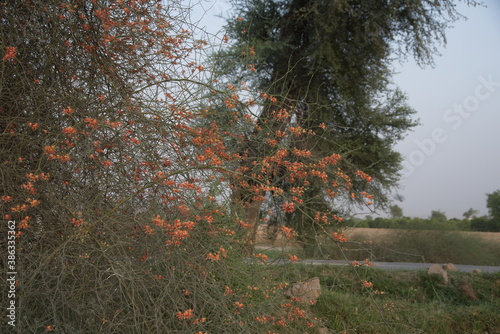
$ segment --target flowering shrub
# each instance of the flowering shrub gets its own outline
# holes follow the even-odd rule
[[[197,60],[210,44],[196,38],[195,27],[189,26],[182,3],[175,1],[166,6],[154,0],[130,1],[33,0],[4,2],[0,8],[3,41],[1,75],[4,84],[0,93],[0,139],[2,190],[0,205],[4,219],[16,220],[20,293],[17,301],[21,308],[17,329],[21,332],[99,333],[238,332],[292,332],[315,326],[305,311],[294,304],[282,312],[283,295],[278,287],[263,281],[256,270],[255,276],[241,271],[242,257],[251,252],[261,207],[268,197],[282,202],[281,208],[286,215],[305,210],[311,178],[328,184],[330,198],[353,192],[351,177],[339,169],[340,155],[320,157],[306,147],[289,145],[290,139],[314,141],[315,131],[291,123],[294,107],[283,107],[281,101],[262,92],[250,99],[244,87],[224,86],[208,79],[207,67]],[[259,105],[274,105],[272,123],[258,124],[253,109]],[[341,221],[335,213],[314,211],[318,224]],[[288,238],[297,235],[291,227],[282,227]],[[286,181],[290,186],[285,191],[276,180]],[[369,176],[359,172],[355,175],[369,182]],[[268,257],[259,253],[256,257],[265,262]],[[290,261],[298,261],[298,257],[290,255]],[[252,132],[257,139],[247,140]]]

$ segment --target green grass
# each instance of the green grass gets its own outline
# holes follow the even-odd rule
[[[311,307],[312,312],[325,321],[332,333],[479,333],[500,334],[500,273],[491,274],[487,273],[478,274],[455,272],[449,272],[450,283],[445,285],[435,278],[422,271],[417,272],[403,271],[384,271],[368,267],[350,267],[314,266],[295,264],[282,266],[269,266],[267,275],[277,281],[297,282],[313,277],[319,277],[322,285],[322,294],[317,303]],[[465,280],[471,284],[478,298],[477,300],[469,300],[458,289],[457,284]],[[373,288],[364,288],[361,281],[373,282]]]

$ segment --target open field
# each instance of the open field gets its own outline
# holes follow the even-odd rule
[[[393,229],[373,228],[349,228],[346,232],[347,238],[364,239],[368,241],[376,242],[386,238],[390,238],[399,232],[404,230]],[[458,233],[464,236],[477,237],[487,241],[497,242],[500,243],[500,233],[488,232],[457,231],[454,231],[454,233]]]
[[[347,238],[350,239],[354,238],[357,241],[363,241],[379,242],[385,239],[393,237],[398,233],[406,230],[377,228],[348,228],[345,232]],[[274,247],[278,248],[287,247],[291,248],[296,247],[300,247],[297,243],[292,240],[285,238],[281,233],[273,244],[270,242],[266,235],[266,226],[262,224],[259,228],[256,243],[260,247]],[[500,233],[488,232],[458,231],[452,231],[464,236],[477,237],[486,241],[496,242],[500,243]]]
[[[256,245],[257,249],[268,252],[268,256],[276,257],[283,253],[296,255],[303,258],[334,259],[363,260],[367,258],[373,261],[396,262],[450,263],[470,265],[500,266],[500,233],[482,232],[452,231],[418,230],[387,229],[365,228],[350,228],[345,231],[348,242],[339,244],[326,237],[319,238],[318,243],[321,245],[310,245],[307,250],[303,248],[296,242],[279,235],[274,244],[266,237],[265,226],[260,226]]]

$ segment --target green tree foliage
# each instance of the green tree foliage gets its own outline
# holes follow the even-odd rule
[[[397,205],[391,205],[389,208],[390,214],[392,219],[393,218],[402,218],[403,216],[403,212],[402,208]]]
[[[444,212],[437,210],[432,210],[431,213],[430,220],[433,220],[437,222],[443,222],[447,220],[446,214]]]
[[[489,210],[489,216],[477,217],[471,220],[470,225],[472,230],[478,231],[491,232],[500,232],[500,189],[494,192],[486,195],[487,199],[486,205]]]
[[[492,217],[496,219],[500,219],[500,190],[498,190],[490,194],[487,194],[487,203],[486,205],[489,210]]]
[[[472,208],[469,209],[469,210],[463,213],[464,218],[466,219],[470,219],[476,216],[479,212],[479,211]]]
[[[492,231],[499,232],[500,232],[500,190],[498,190],[490,194],[487,194],[487,207],[489,210],[490,215],[492,220],[491,224],[492,226]]]
[[[233,3],[237,18],[230,18],[227,27],[232,47],[218,54],[224,61],[223,74],[236,85],[242,81],[276,98],[277,103],[269,104],[254,114],[260,128],[266,129],[247,134],[251,142],[245,149],[261,155],[270,148],[260,138],[262,133],[277,133],[291,127],[304,129],[318,135],[319,140],[312,140],[310,136],[293,137],[282,144],[289,148],[296,147],[320,156],[326,153],[339,152],[344,158],[343,170],[359,169],[369,174],[374,180],[371,192],[382,206],[386,200],[385,192],[397,183],[402,156],[392,148],[417,123],[413,118],[414,111],[407,103],[405,95],[391,83],[393,57],[404,58],[412,54],[420,64],[431,64],[438,44],[445,41],[445,27],[459,16],[451,0],[410,2],[401,0],[383,1],[306,1],[302,0],[272,1],[235,0]],[[338,198],[334,201],[321,200],[335,211],[348,203]],[[362,192],[366,186],[353,182],[352,193]],[[290,116],[285,119],[276,119],[275,115],[286,109]],[[270,181],[275,186],[284,188],[283,177]],[[317,190],[322,191],[327,183],[318,181]],[[303,223],[304,219],[298,212],[294,217]],[[359,200],[363,197],[354,195],[347,199]]]
[[[483,217],[479,217],[473,218],[470,222],[470,229],[474,231],[487,232],[498,232],[495,225],[494,220],[488,217],[484,216]]]

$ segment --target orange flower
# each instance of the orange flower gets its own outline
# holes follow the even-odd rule
[[[152,220],[155,225],[158,226],[164,226],[166,225],[166,221],[162,219],[160,215],[156,215]]]
[[[293,255],[289,254],[288,257],[289,257],[289,261],[294,262],[298,262],[299,260],[299,258],[295,255]]]
[[[63,129],[62,132],[63,133],[67,135],[69,137],[73,136],[73,135],[78,133],[78,132],[75,128],[71,127],[67,127]]]
[[[63,111],[65,114],[69,115],[73,114],[75,110],[71,107],[70,106],[66,107]]]
[[[11,209],[12,212],[17,212],[26,211],[29,207],[28,205],[24,204],[23,205],[19,205],[12,208]]]
[[[30,205],[31,206],[33,207],[38,205],[40,204],[40,200],[33,199],[29,199],[27,200]]]
[[[39,123],[33,123],[29,122],[25,124],[30,127],[31,127],[32,130],[36,130],[39,126]]]
[[[84,119],[85,123],[87,123],[88,126],[93,128],[96,129],[98,124],[98,121],[92,118],[87,117],[87,118]]]
[[[282,326],[283,327],[287,327],[287,324],[285,320],[283,319],[282,319],[278,321],[274,324]]]
[[[17,48],[15,47],[6,47],[6,52],[3,58],[3,61],[7,61],[16,57],[17,53]]]
[[[373,180],[373,178],[367,174],[361,171],[356,171],[354,174],[358,176],[368,182],[372,182]]]
[[[38,174],[28,173],[27,175],[26,173],[26,178],[27,178],[31,181],[43,180],[45,181],[49,179],[50,175],[51,174],[46,173],[42,173]],[[54,148],[55,150],[55,147]]]
[[[374,266],[374,264],[370,261],[368,260],[370,259],[365,259],[364,261],[364,265],[369,266]]]
[[[73,218],[71,220],[71,224],[72,222],[75,226],[79,226],[84,223],[83,219],[79,219]]]
[[[291,239],[292,237],[297,235],[295,231],[291,228],[283,226],[281,228],[281,232],[284,233],[287,239]]]
[[[206,320],[206,318],[197,318],[193,320],[192,324],[195,325],[196,325],[200,323],[204,323]],[[200,331],[196,334],[208,334],[208,332],[203,333]]]
[[[313,154],[310,151],[306,150],[300,150],[296,148],[293,148],[293,152],[296,156],[303,157],[309,157]]]
[[[294,203],[289,202],[285,202],[281,207],[286,213],[291,213],[295,211],[295,207]]]
[[[230,287],[226,286],[225,289],[224,295],[226,295],[233,294],[234,292]]]
[[[220,258],[219,254],[215,254],[209,253],[206,255],[206,258],[207,260],[216,261],[220,260]]]
[[[4,196],[6,195],[2,196],[1,195],[0,200],[6,203],[11,201],[12,199],[12,197],[10,196]]]
[[[349,241],[345,238],[345,237],[343,232],[339,234],[340,233],[334,232],[332,235],[334,239],[335,240],[341,242],[341,243]]]
[[[371,288],[373,287],[373,283],[369,282],[365,280],[364,280],[361,282],[364,287],[367,288]]]
[[[264,254],[259,253],[254,256],[256,257],[262,261],[265,262],[270,258],[268,256]]]
[[[267,139],[267,143],[271,146],[273,147],[277,145],[278,144],[277,140],[271,139]]]
[[[27,191],[31,194],[36,194],[37,192],[37,191],[32,182],[27,182],[27,183],[22,185],[21,187]]]
[[[263,323],[269,320],[269,318],[267,316],[263,315],[259,316],[258,316],[253,319],[257,321],[259,321],[257,322]]]
[[[277,129],[276,134],[277,136],[281,138],[285,137],[286,135],[286,133],[282,131],[278,130]]]
[[[368,192],[361,192],[360,194],[366,198],[369,199],[373,199],[373,196],[372,195],[367,193]]]
[[[54,154],[56,151],[56,147],[54,146],[45,146],[43,149],[44,153],[47,154]]]
[[[294,315],[295,315],[300,318],[306,318],[306,311],[297,307],[295,307],[292,311],[291,313]]]
[[[20,222],[20,224],[18,226],[19,229],[26,229],[30,227],[29,222],[32,218],[33,217],[27,216]]]
[[[62,162],[67,162],[71,161],[71,157],[68,155],[58,155],[54,158],[56,158]]]
[[[195,315],[193,311],[193,309],[189,309],[183,312],[180,312],[180,311],[176,313],[176,317],[181,320],[193,318]]]

